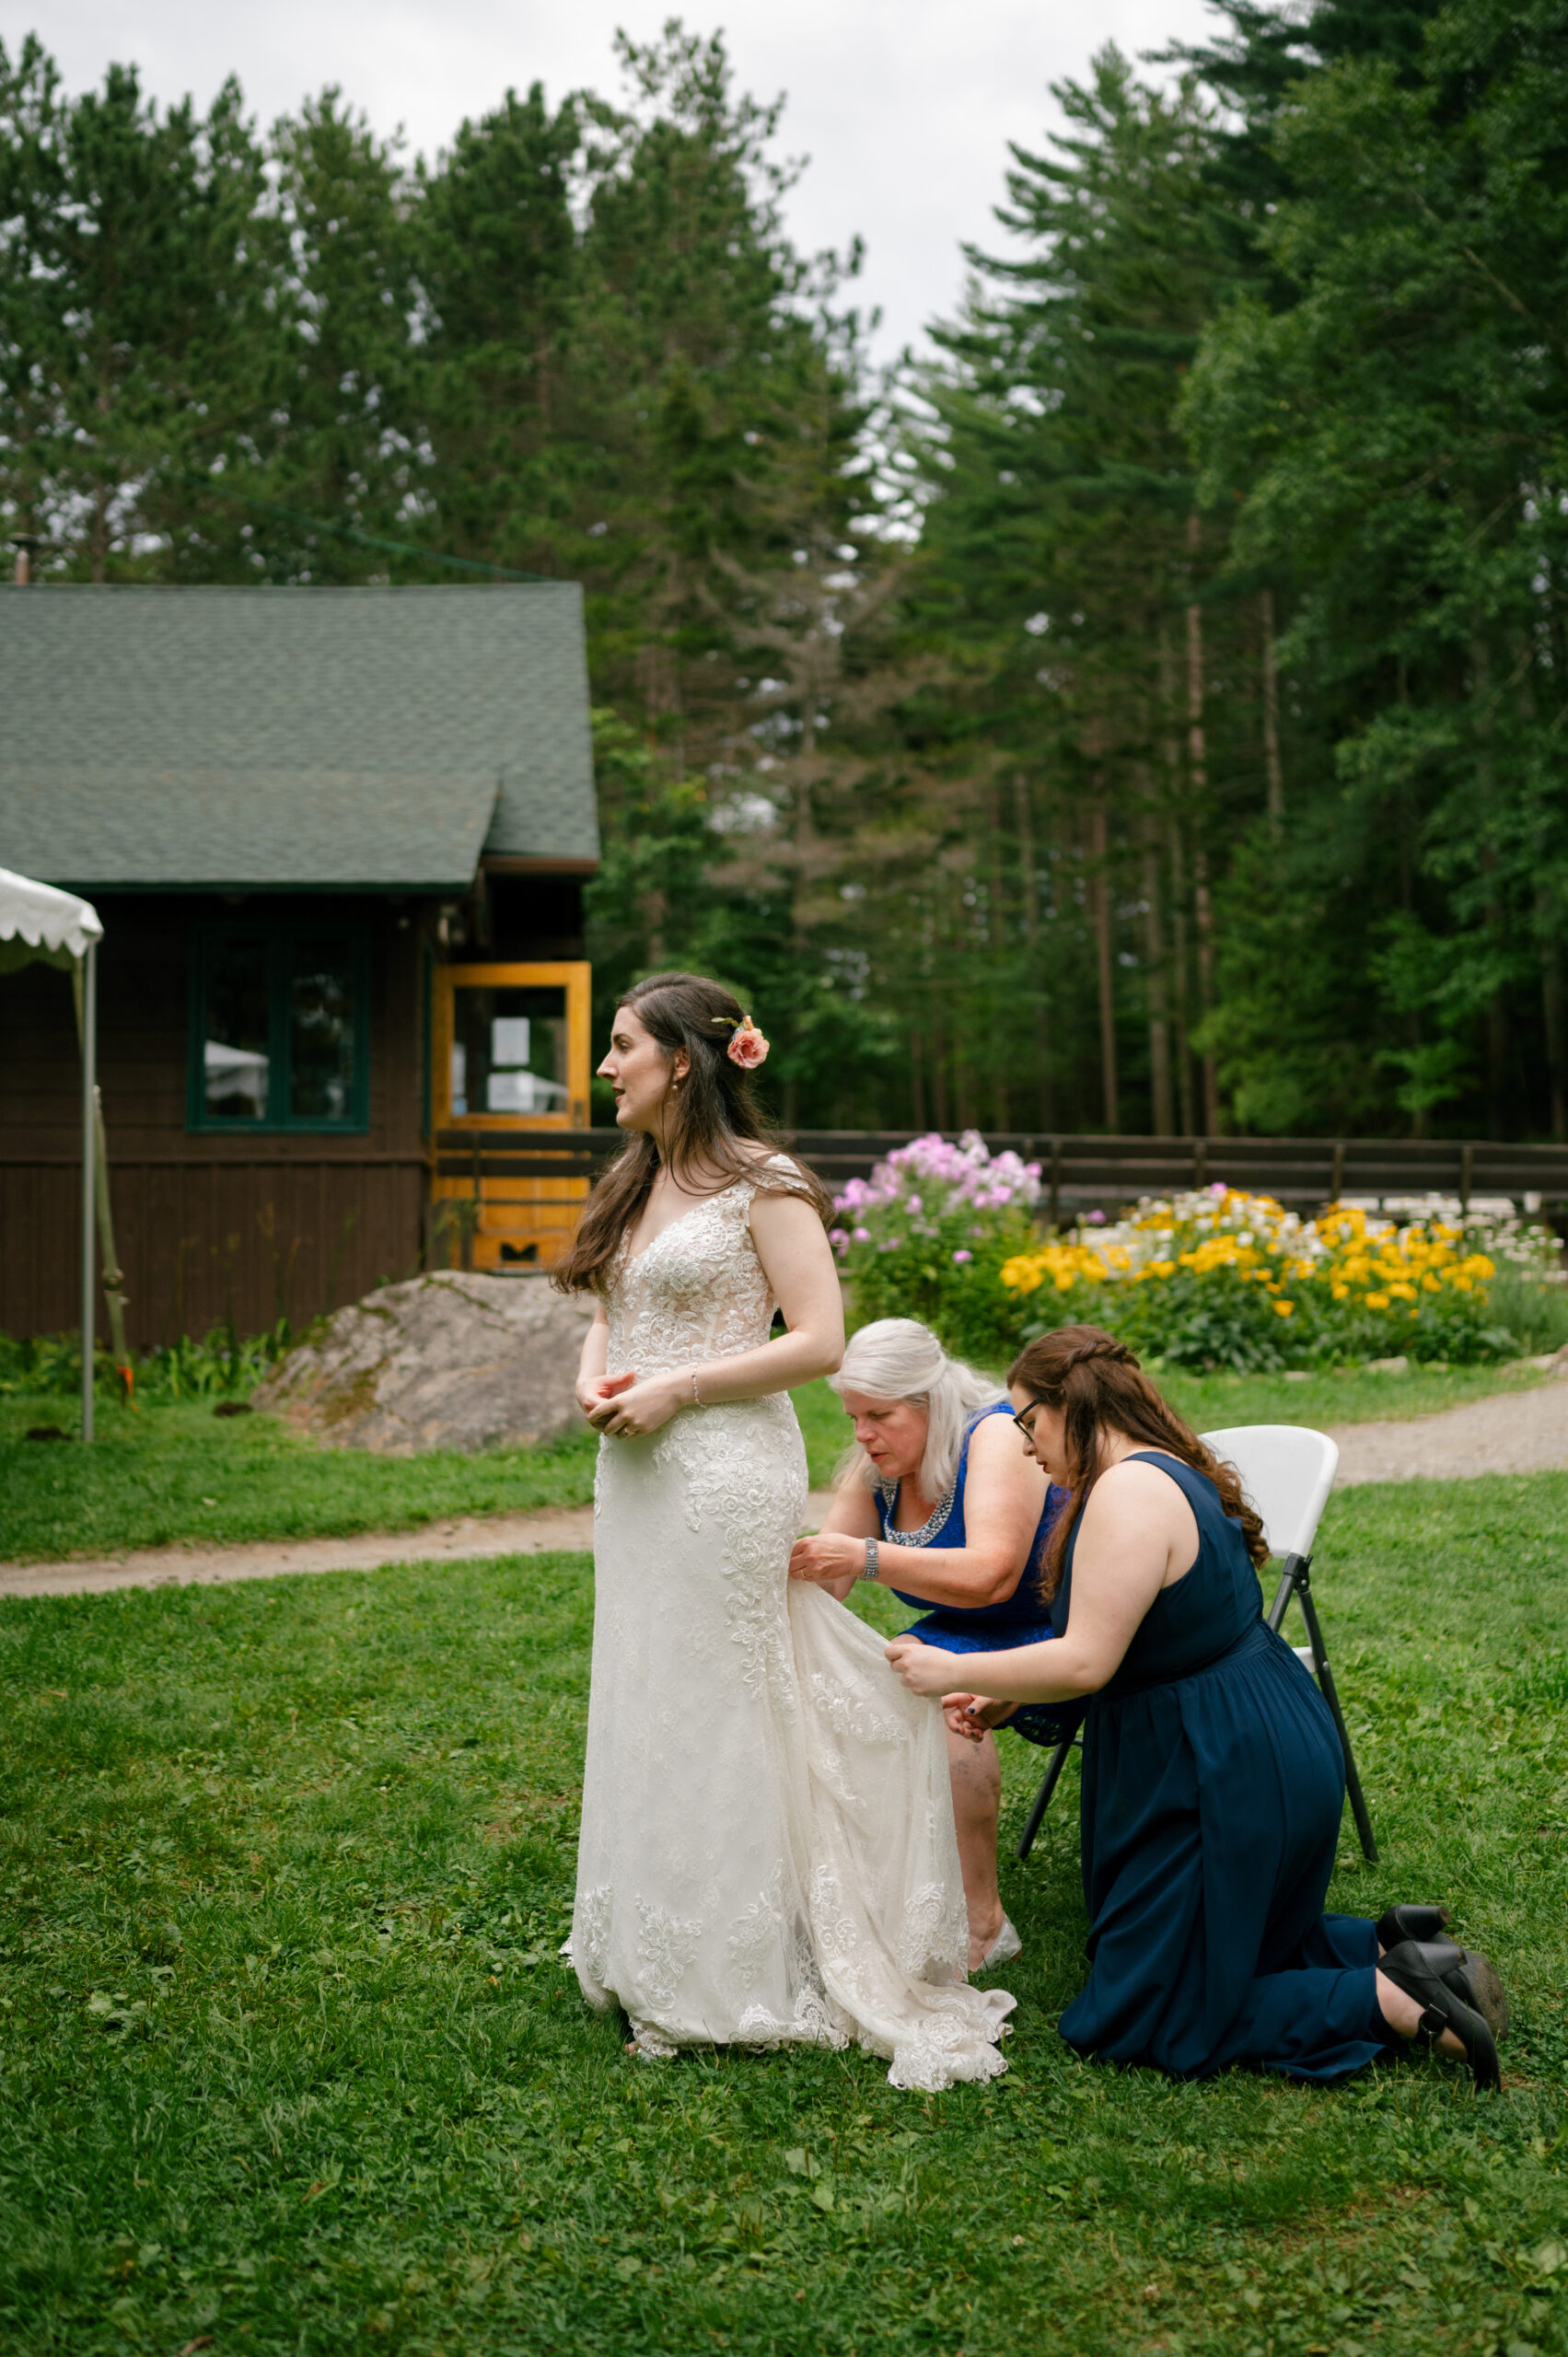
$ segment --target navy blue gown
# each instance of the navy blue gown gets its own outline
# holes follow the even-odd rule
[[[1162,1452],[1137,1452],[1179,1486],[1198,1522],[1199,1554],[1186,1576],[1156,1596],[1114,1678],[1090,1701],[1084,1724],[1081,1833],[1091,1977],[1059,2022],[1062,2037],[1081,2053],[1199,2079],[1237,2063],[1307,2080],[1330,2080],[1362,2068],[1385,2050],[1374,1984],[1378,1948],[1372,1921],[1322,1912],[1336,1851],[1344,1790],[1342,1757],[1330,1713],[1307,1669],[1263,1619],[1259,1584],[1239,1524],[1227,1518],[1213,1482]],[[1059,1632],[1069,1627],[1074,1527],[1052,1614]]]
[[[1012,1594],[999,1601],[970,1608],[940,1604],[907,1631],[932,1645],[955,1654],[1000,1651],[1049,1640],[1055,1634],[1051,1613],[1038,1591],[1045,1542],[1066,1501],[1066,1491],[1051,1484],[1027,1561]],[[965,1432],[953,1488],[918,1531],[895,1529],[900,1484],[879,1484],[876,1492],[883,1539],[906,1549],[953,1550],[966,1546],[965,1499],[970,1439],[977,1426],[992,1415],[1011,1416],[1010,1407],[1004,1402],[973,1417]],[[1053,1746],[1073,1731],[1081,1714],[1081,1705],[1022,1704],[1002,1724],[1034,1743]],[[900,1589],[892,1590],[904,1602],[914,1607],[928,1606],[932,1599]]]

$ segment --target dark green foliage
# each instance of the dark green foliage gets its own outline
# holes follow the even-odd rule
[[[1001,1266],[1037,1240],[1036,1233],[1024,1214],[995,1215],[980,1229],[964,1217],[935,1225],[935,1234],[912,1240],[902,1251],[885,1255],[872,1248],[854,1252],[849,1264],[856,1325],[889,1317],[912,1317],[932,1327],[951,1353],[980,1366],[1006,1367],[1032,1327],[1033,1299],[1025,1305],[998,1283]],[[961,1266],[953,1263],[953,1238],[965,1238],[970,1255]]]
[[[1312,949],[1287,968],[1305,1024],[1290,1021],[1279,990],[1249,988],[1221,1009],[1212,1034],[1237,1097],[1270,1100],[1286,1011],[1286,1103],[1305,1091],[1343,1022],[1347,972],[1371,1002],[1370,1055],[1318,1102],[1340,1122],[1388,1092],[1418,1130],[1433,1119],[1563,1132],[1568,1094],[1560,970],[1565,772],[1560,741],[1563,438],[1568,396],[1559,337],[1543,323],[1561,313],[1568,200],[1568,99],[1562,8],[1504,9],[1471,0],[1420,27],[1414,15],[1359,16],[1326,71],[1305,74],[1278,99],[1270,121],[1282,198],[1260,230],[1270,281],[1228,307],[1210,331],[1185,405],[1211,501],[1242,500],[1234,547],[1238,564],[1273,567],[1292,582],[1296,610],[1281,655],[1312,702],[1326,737],[1318,804],[1285,852],[1285,895],[1340,955],[1338,974]],[[1256,936],[1238,952],[1260,974],[1267,954]]]
[[[784,233],[777,110],[736,90],[723,43],[669,23],[655,42],[617,41],[620,99],[509,91],[414,171],[331,89],[262,135],[230,82],[205,114],[149,105],[130,65],[71,99],[36,40],[0,58],[0,511],[55,579],[294,582],[450,579],[444,558],[582,581],[587,591],[609,853],[590,915],[601,997],[664,962],[704,965],[740,988],[774,1042],[765,1086],[791,1124],[1568,1136],[1563,567],[1568,120],[1564,0],[1319,0],[1289,11],[1224,0],[1219,34],[1157,87],[1112,48],[1056,95],[1063,130],[1009,159],[1002,255],[973,254],[974,286],[930,365],[874,389],[850,295],[857,254],[803,257]]]
[[[468,2357],[745,2348],[792,2356],[970,2350],[1033,2339],[1099,2357],[1163,2343],[1199,2357],[1372,2347],[1400,2357],[1563,2350],[1564,1885],[1561,1795],[1562,1477],[1350,1492],[1330,1507],[1316,1573],[1385,1858],[1365,1869],[1347,1821],[1332,1901],[1368,1913],[1394,1897],[1446,1897],[1466,1936],[1497,1959],[1515,2001],[1504,2095],[1478,2102],[1452,2067],[1423,2060],[1330,2090],[1239,2076],[1191,2087],[1079,2064],[1052,2027],[1083,1972],[1072,1771],[1028,1868],[1005,1865],[1003,1887],[1027,1953],[1004,1977],[1021,2000],[1005,2081],[931,2099],[895,2095],[871,2059],[807,2052],[631,2062],[618,2021],[590,2016],[556,1955],[570,1902],[592,1594],[583,1557],[0,1606],[0,1667],[7,1724],[0,1887],[6,1989],[0,2011],[0,2340],[19,2357],[115,2357],[127,2349],[391,2350]],[[1015,1833],[1041,1755],[1006,1742],[1005,1830]],[[879,1626],[908,1616],[878,1596]]]
[[[1562,7],[1318,6],[1283,14],[1232,0],[1221,41],[1181,54],[1190,78],[1167,96],[1142,87],[1114,51],[1097,59],[1093,83],[1057,92],[1068,124],[1049,156],[1016,151],[1004,219],[1025,251],[994,261],[931,377],[924,540],[933,625],[970,657],[947,710],[969,720],[948,753],[956,773],[992,779],[993,819],[959,823],[1020,871],[1006,953],[1024,959],[1045,1018],[983,1042],[1016,1073],[1037,1060],[1041,1126],[1086,1116],[1108,1126],[1568,1134],[1568,1033],[1562,1000],[1562,455],[1568,401],[1560,345],[1568,118]]]

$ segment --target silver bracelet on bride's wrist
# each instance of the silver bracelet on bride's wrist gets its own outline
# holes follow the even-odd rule
[[[878,1541],[873,1538],[867,1538],[865,1542],[865,1565],[858,1575],[861,1579],[876,1582],[878,1577]]]

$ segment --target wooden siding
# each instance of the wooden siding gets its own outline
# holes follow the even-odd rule
[[[285,1313],[296,1328],[320,1310],[357,1297],[382,1281],[412,1275],[418,1269],[424,1167],[422,1155],[404,1161],[126,1162],[111,1155],[110,1173],[117,1241],[125,1279],[127,1330],[135,1349],[204,1331],[231,1314],[241,1335],[261,1331]],[[0,1330],[25,1336],[72,1329],[79,1321],[77,1165],[0,1164]]]
[[[418,1267],[426,1178],[422,1125],[422,917],[417,906],[332,895],[247,900],[244,911],[303,917],[325,926],[349,920],[368,927],[371,939],[369,1127],[364,1135],[191,1135],[186,1129],[187,999],[192,925],[242,913],[215,896],[103,896],[99,998],[100,1071],[118,1249],[126,1281],[128,1333],[136,1348],[203,1330],[231,1314],[241,1333],[261,1331],[283,1311],[296,1323]],[[22,1336],[73,1328],[78,1320],[79,1067],[68,976],[36,966],[0,979],[0,1330]]]

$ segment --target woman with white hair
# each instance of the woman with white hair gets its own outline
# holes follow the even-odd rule
[[[926,1612],[910,1633],[949,1653],[1000,1651],[1044,1641],[1054,1633],[1037,1580],[1046,1538],[1065,1499],[1021,1447],[1005,1387],[948,1355],[929,1328],[911,1318],[887,1318],[866,1325],[853,1336],[831,1382],[854,1423],[854,1446],[841,1469],[834,1502],[819,1533],[795,1544],[790,1574],[822,1585],[842,1599],[860,1578],[875,1581]],[[971,1970],[997,1966],[1019,1953],[1021,1944],[1001,1904],[996,1859],[1001,1771],[993,1736],[974,1739],[948,1730],[948,1757],[970,1929]],[[1020,1705],[1005,1722],[1032,1742],[1055,1743],[1072,1720],[1049,1705]]]

